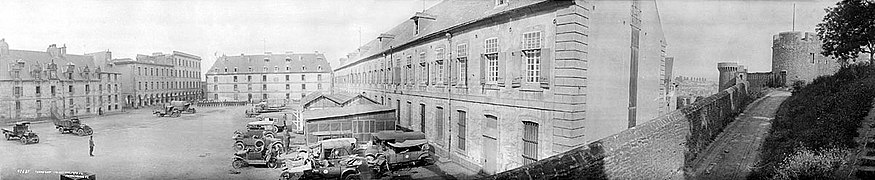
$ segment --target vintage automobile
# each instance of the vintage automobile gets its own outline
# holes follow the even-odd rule
[[[300,150],[285,154],[278,157],[279,162],[282,162],[281,167],[282,171],[280,180],[291,180],[300,178],[303,175],[304,171],[313,170],[313,158],[308,151],[309,150],[301,149]]]
[[[313,159],[311,164],[312,168],[308,170],[303,170],[299,179],[341,179],[345,180],[358,179],[363,179],[362,174],[369,175],[372,171],[362,157],[356,155],[352,152],[356,146],[356,139],[352,138],[339,138],[320,141],[311,146],[313,153]],[[285,176],[280,175],[284,177],[294,177],[293,172],[284,171]]]
[[[382,131],[373,135],[372,146],[368,147],[363,153],[371,166],[377,167],[377,173],[387,173],[399,167],[405,167],[427,165],[433,164],[435,161],[433,153],[430,149],[431,147],[426,138],[424,133],[420,132]]]
[[[93,134],[93,130],[87,125],[83,123],[78,119],[80,118],[73,116],[75,117],[73,117],[69,119],[63,119],[55,120],[54,123],[56,127],[62,134],[67,133],[75,133],[76,135],[83,136],[89,135]]]
[[[238,169],[250,165],[266,165],[270,168],[276,168],[279,164],[277,158],[278,155],[283,153],[283,146],[280,140],[281,139],[261,137],[257,136],[259,138],[249,137],[245,138],[235,143],[235,149],[236,150],[232,159],[232,168]],[[236,147],[240,142],[243,147],[241,150]]]
[[[270,106],[266,104],[268,103],[263,102],[262,103],[256,104],[253,108],[245,110],[245,113],[246,117],[254,117],[260,114],[267,113],[280,112],[286,110],[285,106]]]
[[[60,179],[63,180],[96,180],[96,175],[92,173],[84,172],[68,172],[60,174]]]
[[[233,138],[236,141],[234,146],[236,151],[242,150],[246,148],[246,146],[254,146],[257,148],[265,146],[263,145],[268,145],[272,148],[278,148],[283,149],[282,142],[280,141],[274,141],[280,144],[258,144],[257,140],[262,139],[282,139],[283,133],[283,129],[274,125],[272,121],[256,121],[254,122],[247,123],[247,129],[244,131],[235,131],[235,134]],[[277,146],[279,147],[272,147]]]
[[[158,109],[154,110],[153,114],[154,114],[158,117],[178,117],[181,115],[181,111],[178,110],[178,109],[171,105],[167,105],[162,108],[163,109]]]
[[[187,101],[171,101],[170,104],[172,106],[177,110],[181,112],[194,113],[196,113],[196,109],[190,106],[193,104]]]
[[[39,143],[39,139],[38,135],[30,130],[29,130],[28,126],[31,122],[18,122],[13,125],[13,130],[10,130],[3,127],[2,131],[5,136],[6,140],[10,140],[17,139],[23,144]]]

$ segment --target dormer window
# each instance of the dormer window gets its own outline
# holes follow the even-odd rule
[[[289,57],[287,57],[285,58],[286,62],[291,62],[291,58]]]
[[[263,67],[263,71],[265,72],[269,70],[268,69],[265,65],[265,67]]]
[[[306,66],[302,66],[302,71],[306,71]]]
[[[224,69],[224,72],[228,72],[228,68],[226,66]]]
[[[499,6],[506,5],[508,0],[495,0],[496,4],[496,6]]]
[[[320,66],[318,66],[317,69],[318,71],[322,71],[322,67]]]
[[[265,62],[269,62],[271,60],[267,57],[265,57],[264,60]]]
[[[418,35],[420,30],[418,29],[420,29],[419,26],[419,21],[418,19],[414,19],[414,24],[415,28],[414,26],[415,33],[414,31],[415,35]]]
[[[238,72],[237,69],[237,67],[234,67],[234,72]]]
[[[274,71],[278,71],[278,67],[276,65],[274,68]]]
[[[290,71],[290,67],[288,66],[286,66],[286,71]]]
[[[249,72],[252,72],[252,68],[250,66],[248,69]]]

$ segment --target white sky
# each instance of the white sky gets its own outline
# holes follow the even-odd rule
[[[135,0],[111,1],[107,0],[61,1],[1,0],[0,8],[0,38],[5,38],[12,49],[43,50],[50,44],[66,45],[72,55],[111,49],[114,58],[133,58],[136,54],[167,53],[175,50],[201,56],[204,60],[203,71],[207,70],[215,60],[214,53],[231,55],[248,54],[260,54],[266,51],[281,53],[286,51],[301,52],[322,51],[335,67],[335,61],[381,33],[408,19],[415,13],[436,4],[440,0],[309,0],[287,1],[266,0],[244,1],[219,0],[211,1],[186,0],[182,1],[158,0],[139,1]],[[716,63],[720,61],[737,61],[749,66],[752,71],[770,71],[772,35],[791,29],[793,3],[796,3],[796,30],[812,31],[825,14],[823,8],[834,5],[834,1],[716,1],[668,0],[658,2],[660,15],[669,45],[668,54],[675,57],[675,75],[699,76],[713,79],[717,76]]]

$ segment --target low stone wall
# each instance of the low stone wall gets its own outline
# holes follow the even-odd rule
[[[757,73],[747,73],[748,77],[747,78],[751,88],[768,87],[780,87],[786,85],[786,74],[775,73],[769,72],[759,72]]]
[[[484,179],[683,179],[689,176],[688,171],[700,155],[717,136],[753,99],[749,97],[744,84],[738,84],[725,90],[666,115],[608,137],[560,154],[555,155],[531,164],[496,174]]]
[[[242,106],[247,105],[252,103],[245,101],[199,101],[194,103],[196,104],[194,105],[201,107],[210,107],[229,106]]]

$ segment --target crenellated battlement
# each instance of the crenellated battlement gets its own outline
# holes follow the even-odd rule
[[[812,32],[791,31],[789,32],[782,32],[776,35],[773,35],[773,45],[777,46],[782,45],[788,44],[805,43],[818,43],[820,42],[819,38],[816,33]]]

